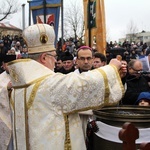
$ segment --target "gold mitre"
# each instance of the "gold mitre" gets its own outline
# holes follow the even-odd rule
[[[27,45],[28,49],[28,54],[31,54],[44,52],[56,50],[55,49],[54,43],[55,39],[55,35],[54,28],[51,26],[47,24],[36,24],[32,25],[26,28],[23,32],[23,37]]]

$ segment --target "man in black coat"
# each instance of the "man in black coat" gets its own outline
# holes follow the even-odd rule
[[[134,59],[132,60],[128,63],[128,73],[126,77],[126,81],[125,85],[126,87],[126,91],[124,96],[121,102],[121,104],[126,105],[134,105],[137,99],[141,92],[146,92],[150,91],[150,87],[148,83],[150,81],[150,77],[142,74],[143,66],[142,67],[142,62],[139,60]]]

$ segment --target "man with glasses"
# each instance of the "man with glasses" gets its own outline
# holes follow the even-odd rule
[[[14,149],[23,150],[49,150],[47,149],[62,150],[68,149],[77,150],[86,150],[81,123],[78,112],[93,109],[97,109],[103,106],[116,104],[122,98],[124,91],[118,71],[121,67],[121,63],[117,59],[112,59],[109,64],[102,68],[95,69],[95,70],[78,74],[73,72],[66,75],[59,73],[55,73],[53,72],[56,60],[56,53],[54,45],[55,36],[53,27],[46,24],[36,24],[31,26],[30,26],[23,31],[23,36],[28,47],[29,57],[33,59],[23,59],[10,62],[8,66],[11,77],[14,90],[12,93],[10,102],[11,102],[13,121]],[[86,55],[85,61],[90,61],[92,58]],[[84,59],[80,57],[80,59]]]
[[[77,68],[74,72],[79,74],[83,72],[88,72],[86,71],[92,70],[93,62],[93,52],[91,48],[87,46],[81,46],[77,51],[77,56],[76,60]],[[86,140],[87,136],[87,125],[89,120],[93,120],[93,114],[92,110],[88,110],[88,111],[79,112],[80,118],[82,123],[82,127],[85,140]]]
[[[131,60],[128,64],[128,73],[126,77],[126,86],[127,88],[124,96],[121,102],[122,102],[123,105],[134,105],[137,99],[141,92],[150,92],[150,87],[148,83],[150,81],[150,77],[146,76],[145,76],[142,74],[143,68],[142,62],[140,60],[135,59]]]
[[[93,64],[93,52],[91,48],[87,46],[81,46],[77,51],[77,57],[76,62],[78,70],[77,68],[75,71],[76,73],[80,73],[88,71],[94,68],[92,68]]]

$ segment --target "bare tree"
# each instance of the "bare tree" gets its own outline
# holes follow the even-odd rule
[[[138,28],[137,27],[132,20],[131,20],[127,27],[127,39],[128,37],[130,42],[134,41],[134,40],[136,37],[136,33],[138,32]]]
[[[64,36],[65,38],[74,37],[76,39],[81,39],[83,37],[84,33],[84,25],[83,10],[80,6],[76,1],[68,1],[71,3],[67,5],[69,6],[65,8],[64,9]]]
[[[1,21],[8,18],[9,16],[15,13],[19,10],[19,3],[18,5],[17,0],[4,0],[1,2],[0,13],[0,21]]]

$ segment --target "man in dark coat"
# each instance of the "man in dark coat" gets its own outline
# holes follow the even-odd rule
[[[148,76],[143,75],[142,72],[143,69],[142,62],[139,60],[134,59],[132,60],[128,63],[128,73],[126,77],[126,88],[127,88],[124,96],[121,102],[122,102],[123,105],[134,105],[137,99],[141,92],[148,92],[150,91],[150,87],[148,83],[150,81],[150,77]]]

